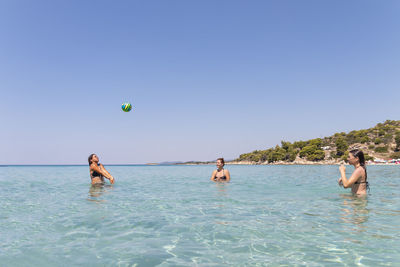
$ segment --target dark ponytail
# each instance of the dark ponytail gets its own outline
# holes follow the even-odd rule
[[[95,154],[91,154],[88,158],[88,162],[90,166],[92,162],[92,159]]]

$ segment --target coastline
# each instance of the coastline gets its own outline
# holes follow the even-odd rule
[[[306,161],[300,161],[288,162],[280,161],[271,163],[265,162],[261,163],[246,161],[242,161],[236,162],[234,161],[230,162],[226,162],[225,165],[339,165],[342,163],[340,162],[327,160],[327,161],[316,162]],[[191,163],[186,163],[172,164],[175,165],[196,166],[197,165],[215,165],[215,163],[211,163],[205,162],[204,163],[196,162],[197,163],[189,162]],[[380,165],[400,166],[400,164],[398,163],[379,163],[369,162],[368,161],[367,166],[377,165],[382,166]],[[347,163],[345,163],[345,165],[350,165]]]

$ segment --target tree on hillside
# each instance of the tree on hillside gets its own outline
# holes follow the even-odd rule
[[[376,147],[374,150],[375,152],[380,153],[387,153],[388,151],[388,146],[385,146],[381,147]]]
[[[395,138],[395,143],[396,145],[395,150],[396,152],[400,151],[400,133],[396,135]]]
[[[343,158],[347,158],[347,151],[350,145],[357,143],[365,144],[369,149],[379,153],[386,153],[394,151],[400,153],[400,121],[387,120],[383,123],[379,123],[375,126],[368,129],[358,130],[351,131],[347,134],[343,132],[336,133],[328,137],[311,139],[307,141],[299,141],[293,142],[281,141],[281,146],[272,147],[266,150],[254,151],[249,153],[241,154],[238,160],[241,161],[247,160],[257,162],[273,162],[281,160],[290,161],[294,161],[298,154],[303,158],[310,160],[322,160],[325,156],[325,151],[322,150],[322,147],[328,146],[335,150],[330,153],[331,157],[338,159]]]
[[[335,144],[336,146],[336,156],[340,156],[344,155],[348,148],[348,144],[344,138],[345,137],[338,137],[336,140]]]
[[[287,151],[289,148],[293,148],[293,145],[289,142],[283,141],[282,139],[281,143],[281,147]]]
[[[294,147],[294,145],[289,142],[281,141],[282,150],[283,148],[285,151],[285,160],[292,162],[296,159],[297,153],[297,152]]]
[[[346,140],[348,144],[361,143],[365,143],[369,141],[368,135],[368,131],[366,130],[361,130],[357,131],[352,131],[347,134],[346,139]]]
[[[308,145],[314,145],[318,148],[321,148],[322,143],[322,139],[320,138],[315,138],[317,139],[312,139],[308,141]]]
[[[267,160],[270,162],[280,161],[285,160],[286,154],[286,150],[282,148],[277,145],[270,155],[269,154],[270,158]]]
[[[293,143],[294,148],[297,148],[301,150],[301,149],[307,145],[307,142],[305,141],[297,141]]]
[[[259,162],[261,159],[261,154],[257,151],[256,153],[252,152],[248,159],[249,160],[255,162]]]
[[[362,144],[367,143],[371,140],[370,139],[367,135],[362,137],[361,136],[360,143],[364,143]]]
[[[393,136],[393,135],[388,133],[386,134],[385,134],[383,138],[383,142],[386,144],[388,144],[392,142]]]
[[[314,161],[323,160],[325,157],[325,152],[321,149],[319,148],[315,145],[307,145],[309,146],[305,146],[299,153],[300,157],[305,158],[308,160]]]
[[[261,161],[263,162],[267,161],[270,157],[271,152],[272,154],[273,149],[269,148],[271,149],[269,149],[262,151],[261,156]]]
[[[293,148],[292,150],[289,150],[286,155],[286,159],[291,162],[292,162],[296,159],[297,155],[297,150],[296,152]]]

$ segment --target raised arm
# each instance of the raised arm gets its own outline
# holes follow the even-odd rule
[[[100,163],[99,165],[100,169],[106,173],[111,177],[109,178],[111,183],[113,184],[114,182],[114,177],[104,168],[103,164]]]
[[[229,182],[230,180],[230,172],[227,170],[225,170],[226,182]]]
[[[212,173],[211,179],[209,180],[215,181],[215,177],[217,172],[215,169]]]
[[[111,175],[111,174],[107,172],[104,168],[105,167],[101,167],[96,164],[97,163],[92,163],[90,166],[91,169],[99,173],[105,177],[105,178],[109,179],[111,183],[114,183],[114,179]]]
[[[102,165],[100,162],[99,167],[102,171],[106,173],[110,176],[113,176],[104,168],[103,163]]]
[[[344,188],[348,188],[352,186],[362,175],[363,170],[362,168],[358,168],[354,171],[349,179],[346,178],[345,169],[346,169],[344,165],[341,165],[339,169],[341,174],[341,181]]]

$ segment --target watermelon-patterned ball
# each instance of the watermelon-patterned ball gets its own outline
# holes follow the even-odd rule
[[[132,105],[128,102],[124,103],[123,103],[121,107],[124,112],[128,112],[131,111],[132,107]]]

